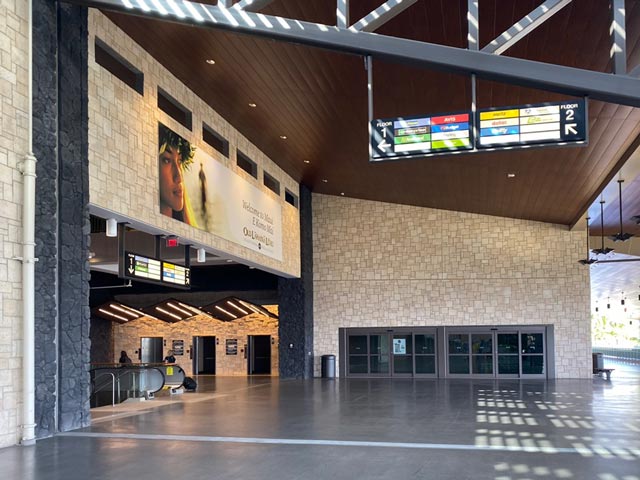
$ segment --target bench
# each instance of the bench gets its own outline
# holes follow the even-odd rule
[[[594,368],[593,373],[598,375],[598,376],[602,377],[602,373],[606,375],[606,381],[610,381],[611,372],[615,370],[616,369],[610,368]]]

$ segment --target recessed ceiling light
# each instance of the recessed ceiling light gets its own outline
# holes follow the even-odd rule
[[[324,183],[328,183],[328,179],[322,179],[323,184]]]
[[[212,65],[216,63],[215,60],[211,59],[207,59],[206,62],[208,64]]]
[[[514,173],[507,173],[507,178],[513,178],[517,175]]]
[[[304,160],[305,165],[306,164],[309,164],[311,162],[308,160]]]
[[[252,108],[256,108],[257,106],[257,104],[252,102],[247,105],[250,106]]]
[[[285,135],[280,135],[280,139],[286,140],[287,138],[287,136]]]

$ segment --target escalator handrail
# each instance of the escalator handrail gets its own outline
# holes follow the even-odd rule
[[[165,387],[166,379],[164,372],[156,366],[152,367],[145,364],[140,365],[124,364],[110,364],[114,366],[108,367],[107,366],[92,368],[90,372],[97,372],[94,375],[94,382],[95,380],[95,375],[101,370],[109,370],[109,373],[113,373],[113,370],[122,370],[122,372],[117,375],[116,379],[119,380],[123,376],[127,374],[132,371],[150,370],[154,370],[158,371],[161,375],[162,379],[162,385],[158,389],[153,391],[149,390],[148,392],[155,394],[161,390]],[[92,395],[99,393],[95,390]]]

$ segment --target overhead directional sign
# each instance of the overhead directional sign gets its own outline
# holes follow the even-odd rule
[[[391,119],[379,119],[371,122],[371,161],[399,158],[405,158],[415,156],[424,156],[429,154],[472,149],[473,145],[471,131],[471,116],[469,112],[442,115],[406,117]]]
[[[126,252],[125,265],[125,275],[132,278],[142,278],[159,282],[161,281],[161,262],[152,258],[142,256],[134,253]]]
[[[124,271],[121,276],[149,283],[164,284],[170,284],[175,287],[182,288],[190,288],[190,268],[164,261],[130,252],[124,252]]]
[[[370,149],[370,161],[378,161],[429,156],[450,153],[466,153],[493,150],[521,148],[532,146],[582,144],[587,144],[587,104],[585,99],[564,102],[481,109],[474,115],[470,112],[384,119],[378,119],[371,122]]]
[[[167,262],[163,261],[162,264],[162,280],[165,282],[184,286],[189,285],[190,280],[189,277],[189,269],[185,267]]]
[[[495,108],[478,111],[478,133],[477,149],[494,148],[504,146],[523,146],[539,144],[581,143],[587,141],[586,116],[586,100],[575,100],[558,103],[548,103],[533,105]]]

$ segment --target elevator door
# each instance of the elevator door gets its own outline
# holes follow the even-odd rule
[[[161,363],[163,360],[163,337],[141,337],[139,356],[141,363]]]
[[[194,374],[207,374],[212,375],[216,373],[216,336],[195,336],[193,339],[193,370]]]
[[[262,374],[271,375],[271,337],[268,335],[253,335],[248,337],[248,375]]]

